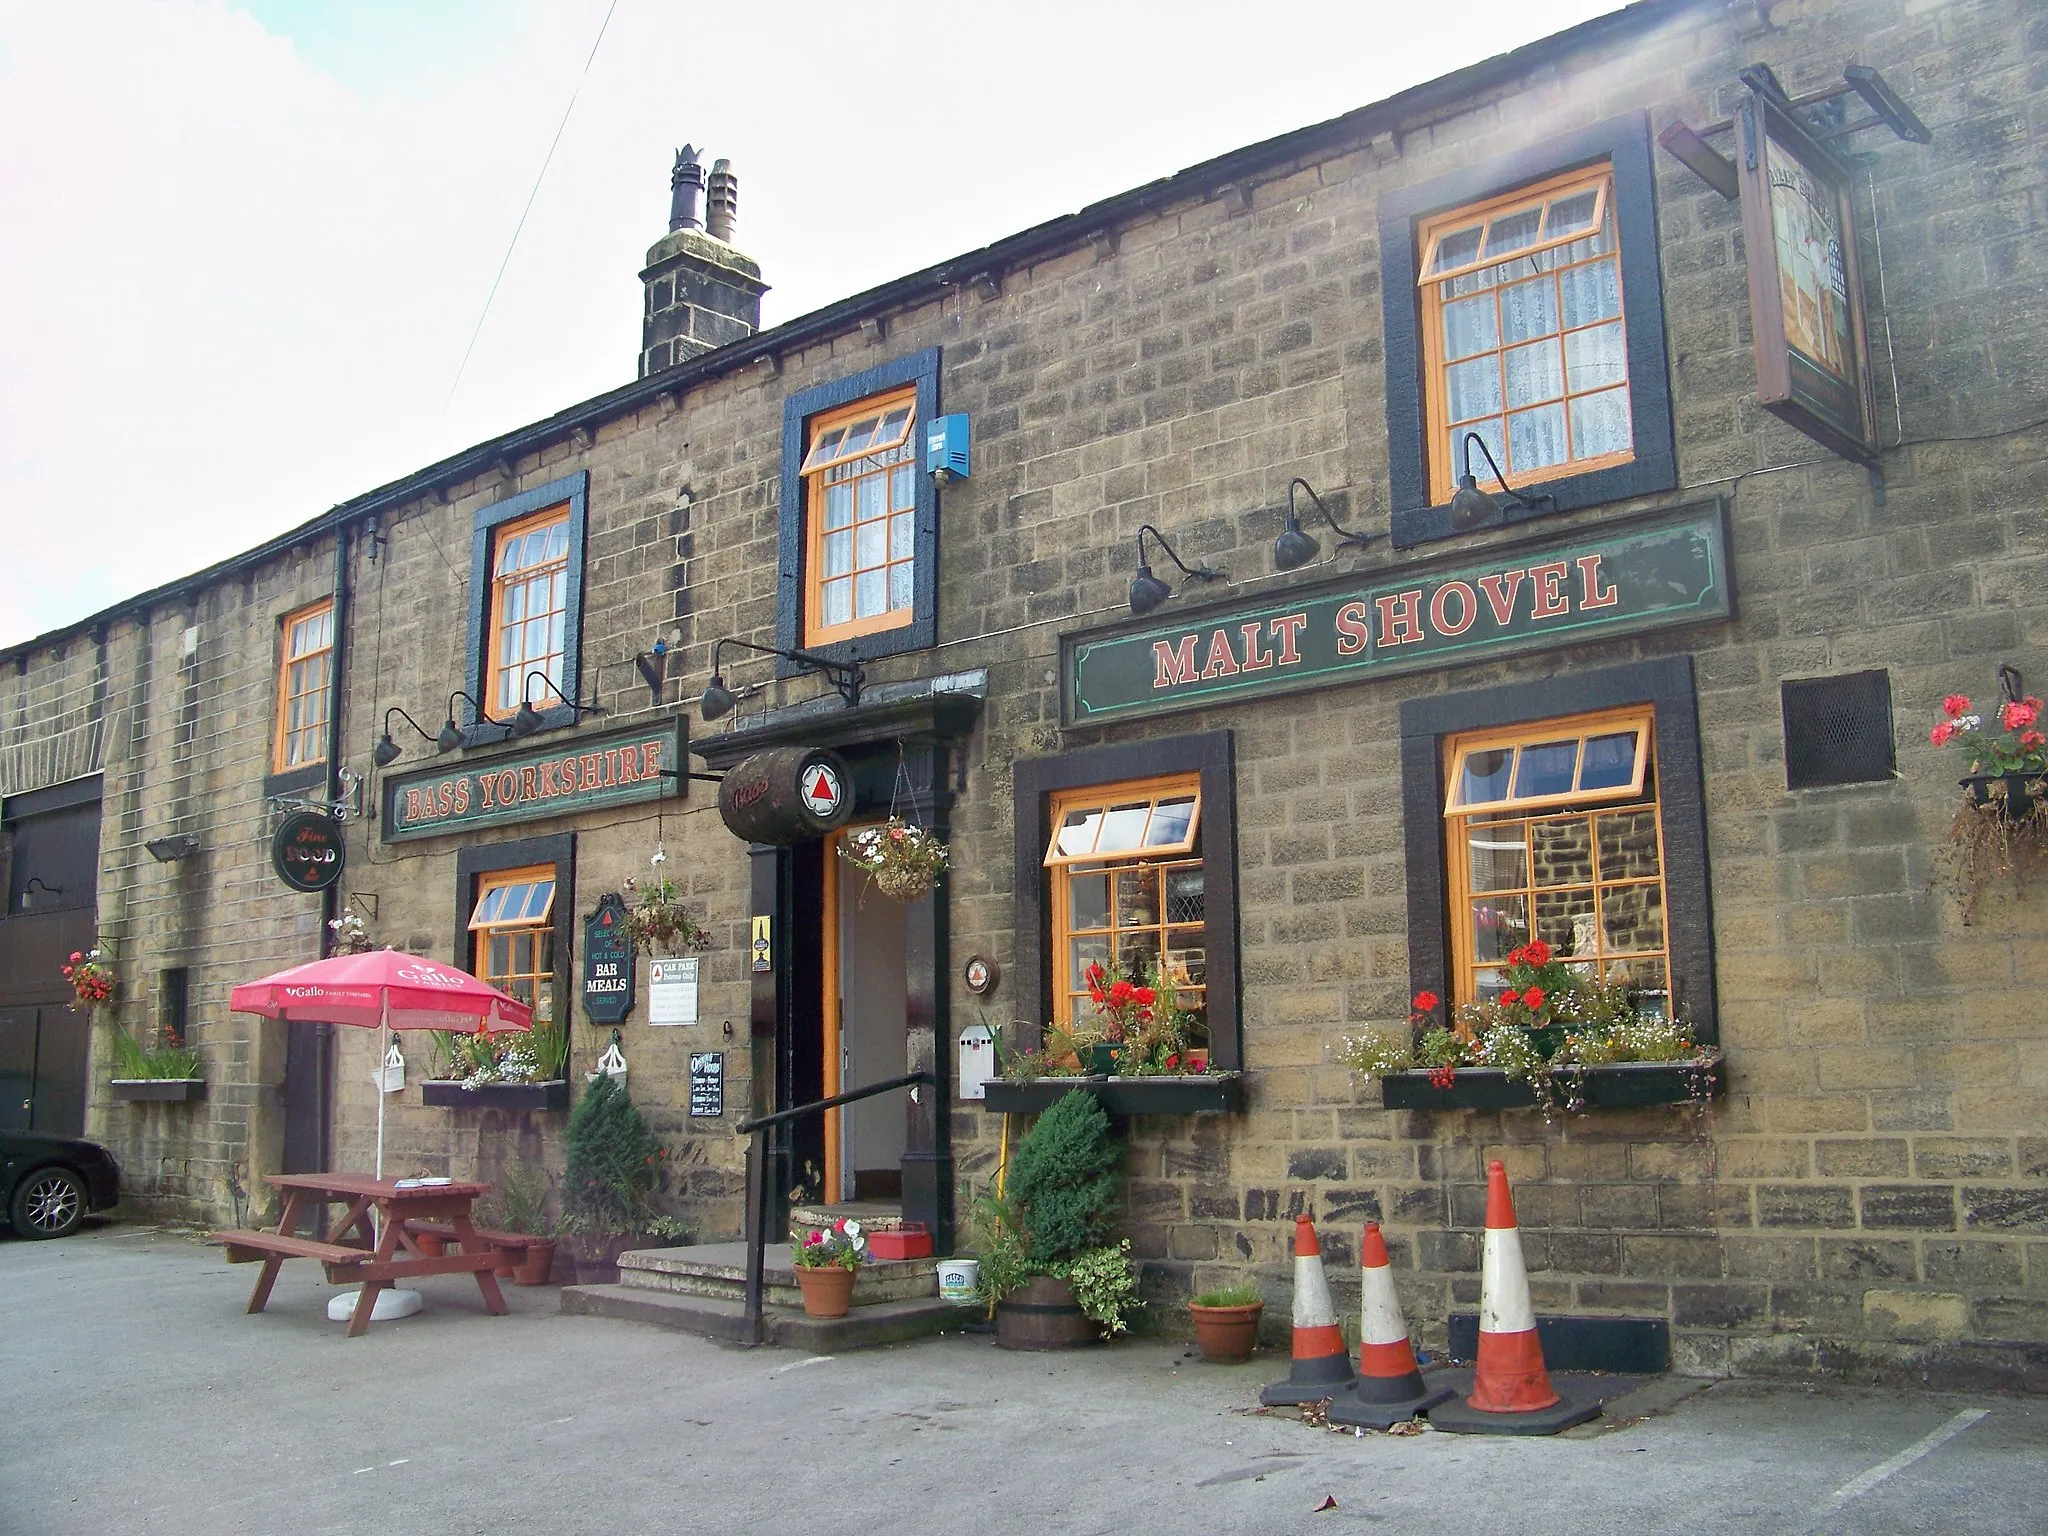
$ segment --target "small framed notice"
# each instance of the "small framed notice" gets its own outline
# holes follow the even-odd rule
[[[653,960],[649,965],[649,1024],[657,1026],[691,1025],[698,1022],[698,989],[700,960],[696,958]]]
[[[696,1052],[689,1056],[689,1115],[694,1118],[718,1118],[723,1116],[723,1052]]]

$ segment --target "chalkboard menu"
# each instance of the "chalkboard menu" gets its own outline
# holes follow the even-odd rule
[[[723,1052],[692,1052],[689,1058],[690,1092],[689,1113],[691,1117],[719,1118],[723,1116]]]
[[[583,993],[585,1010],[593,1024],[614,1025],[623,1023],[635,1000],[635,946],[627,925],[624,904],[618,893],[605,894],[594,913],[584,920]]]

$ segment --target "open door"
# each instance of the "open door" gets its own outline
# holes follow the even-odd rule
[[[875,892],[866,876],[837,856],[845,828],[829,836],[825,849],[823,930],[824,1048],[827,1096],[905,1073],[907,1018],[906,907]],[[825,1113],[825,1196],[830,1205],[857,1201],[901,1201],[902,1161],[907,1142],[904,1100],[893,1092]]]

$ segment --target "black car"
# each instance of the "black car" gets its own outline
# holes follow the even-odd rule
[[[74,1232],[86,1214],[110,1208],[119,1200],[119,1165],[105,1148],[86,1140],[33,1131],[0,1131],[0,1204],[18,1235],[30,1239],[58,1238]]]

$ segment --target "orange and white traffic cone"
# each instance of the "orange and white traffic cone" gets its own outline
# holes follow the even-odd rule
[[[1297,1218],[1293,1304],[1292,1359],[1289,1379],[1262,1389],[1260,1401],[1267,1406],[1294,1405],[1322,1401],[1349,1386],[1355,1378],[1334,1309],[1322,1262],[1320,1243],[1312,1221],[1304,1215]]]
[[[1429,1387],[1421,1374],[1394,1286],[1387,1248],[1378,1222],[1367,1223],[1361,1242],[1361,1322],[1358,1379],[1350,1389],[1333,1399],[1329,1413],[1330,1423],[1385,1429],[1447,1400],[1456,1393],[1451,1386]]]
[[[1599,1399],[1565,1401],[1553,1386],[1546,1367],[1529,1289],[1514,1207],[1503,1162],[1490,1162],[1476,1368],[1472,1391],[1462,1404],[1448,1405],[1431,1413],[1432,1426],[1457,1432],[1548,1434],[1599,1415]]]

